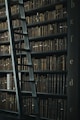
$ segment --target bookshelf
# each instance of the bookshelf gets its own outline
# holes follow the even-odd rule
[[[31,49],[32,53],[32,57],[34,69],[34,75],[37,88],[37,90],[39,105],[40,117],[43,119],[52,119],[67,120],[66,115],[67,117],[67,87],[66,89],[67,83],[67,68],[66,64],[67,60],[67,29],[68,31],[67,24],[67,1],[65,0],[57,0],[59,1],[51,0],[29,0],[27,1],[23,1],[25,2],[24,6],[25,8],[26,20],[28,23],[28,29],[30,44]],[[11,53],[7,28],[7,24],[5,15],[6,15],[5,11],[4,0],[3,0],[2,7],[1,6],[0,29],[0,74],[0,87],[0,94],[1,92],[0,102],[1,106],[0,107],[0,111],[2,111],[10,113],[17,114],[17,107],[15,89],[14,81],[14,77],[12,72]],[[29,78],[28,72],[25,72],[29,70],[28,69],[25,65],[25,67],[20,67],[19,65],[18,69],[20,70],[20,74],[19,75],[21,80],[20,83],[21,91],[23,116],[31,116],[35,117],[34,112],[34,107],[33,100],[31,97],[31,90],[30,85],[26,82]],[[19,22],[17,18],[18,14],[18,2],[16,2],[16,6],[13,1],[12,4],[12,16],[14,29],[17,29],[21,27]],[[24,45],[22,36],[15,35],[15,39],[16,47],[21,49]],[[19,54],[19,50],[17,55],[18,57],[18,62],[23,61],[21,62],[25,64],[27,62],[25,59],[25,53]],[[19,44],[19,39],[21,39],[21,41]]]
[[[57,120],[67,120],[67,71],[68,73],[67,64],[68,43],[68,39],[67,12],[67,0],[24,0],[25,5],[24,3],[26,18],[26,20],[28,24],[28,30],[30,45],[34,69],[34,75],[36,83],[39,105],[40,116],[42,119]],[[1,93],[0,100],[0,111],[2,111],[6,113],[17,114],[17,107],[15,91],[14,78],[12,71],[11,55],[10,50],[10,46],[7,28],[6,15],[4,3],[4,0],[2,0],[2,4],[0,0],[0,4],[0,35],[0,95]],[[31,90],[30,85],[26,82],[29,78],[28,71],[27,73],[28,69],[25,65],[25,67],[20,67],[19,65],[18,69],[20,70],[19,78],[20,76],[20,83],[22,98],[22,103],[23,116],[30,116],[35,117],[33,100],[31,97]],[[21,27],[19,22],[17,18],[18,17],[18,2],[16,2],[16,6],[13,1],[11,4],[12,6],[11,11],[12,9],[12,16],[14,29],[17,30],[21,31],[20,27]],[[15,43],[17,48],[21,48],[24,46],[23,37],[15,34]],[[19,51],[17,51],[18,63],[21,62],[24,64],[28,61],[25,60],[25,53],[19,53]]]

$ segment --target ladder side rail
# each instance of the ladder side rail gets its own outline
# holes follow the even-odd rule
[[[35,112],[38,116],[39,114],[38,104],[37,95],[37,91],[35,81],[34,78],[34,72],[33,67],[31,55],[31,51],[28,51],[26,55],[26,56],[28,59],[28,64],[32,65],[32,66],[29,67],[29,78],[32,82],[33,80],[34,82],[33,82],[30,84],[32,92],[32,97],[34,98]],[[25,48],[30,49],[29,40],[28,34],[27,25],[25,14],[24,5],[21,5],[24,4],[23,0],[19,0],[20,4],[21,2],[20,8],[19,6],[20,16],[22,20],[21,22],[22,26],[22,29],[24,36]],[[39,119],[39,118],[38,117],[38,119]]]

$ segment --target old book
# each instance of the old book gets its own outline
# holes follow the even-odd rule
[[[63,6],[64,5],[60,4],[55,6],[56,14],[56,19],[64,17],[63,16]]]
[[[17,14],[19,12],[19,8],[18,5],[13,5],[11,8],[11,13],[13,14]]]
[[[24,3],[25,12],[26,11],[30,9],[29,4],[30,1],[27,1],[25,5]]]
[[[39,100],[39,104],[40,106],[39,105],[40,111],[40,116],[43,117],[43,99],[41,99]]]
[[[12,89],[11,84],[12,86],[12,83],[10,75],[11,74],[7,74],[7,88],[8,90]]]
[[[44,21],[45,19],[45,13],[40,13],[39,18],[40,22]]]
[[[5,16],[6,15],[5,8],[1,8],[3,9],[0,9],[0,16]],[[0,0],[0,2],[1,2],[1,1]],[[2,1],[2,3],[3,3],[3,2]]]

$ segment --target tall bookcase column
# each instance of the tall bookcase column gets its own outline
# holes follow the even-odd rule
[[[79,70],[80,72],[79,68],[80,64],[80,38],[79,30],[80,32],[80,17],[79,13],[80,9],[80,2],[79,0],[75,1],[77,0],[68,0],[68,94],[67,92],[68,96],[68,120],[79,120],[80,118],[80,97],[79,93],[80,85],[80,75]]]

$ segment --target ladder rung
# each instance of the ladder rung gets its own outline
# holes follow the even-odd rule
[[[32,66],[32,64],[19,64],[17,65],[24,66]]]
[[[18,27],[13,27],[14,30],[21,30],[22,27],[20,26],[16,26]]]
[[[19,17],[20,20],[26,21],[25,17]]]
[[[27,52],[31,51],[30,50],[28,47],[28,49],[16,48],[16,50]]]
[[[21,2],[20,0],[18,4],[20,5],[24,5],[23,1]]]
[[[19,2],[17,2],[21,5],[25,5],[24,4],[23,0],[19,0]]]
[[[31,98],[37,98],[37,96],[33,96],[32,94]]]
[[[28,35],[28,33],[24,32],[26,33],[14,32],[15,34],[24,35]]]
[[[19,15],[18,18],[20,20],[24,20],[26,23],[26,20],[25,15]]]

